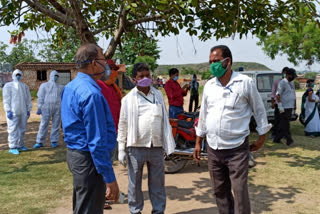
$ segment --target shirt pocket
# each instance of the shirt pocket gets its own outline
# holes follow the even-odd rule
[[[239,100],[240,96],[240,94],[238,93],[232,93],[226,98],[225,103],[225,107],[233,109],[235,108],[238,100]]]
[[[153,116],[158,118],[162,118],[163,114],[162,109],[162,105],[160,104],[154,104],[152,105],[153,107],[152,111],[153,109]]]

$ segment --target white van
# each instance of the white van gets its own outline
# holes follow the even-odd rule
[[[272,122],[273,120],[274,122],[274,109],[272,109],[272,104],[271,97],[273,82],[276,80],[281,79],[282,76],[280,72],[272,71],[241,71],[243,72],[238,72],[240,73],[248,76],[254,80],[257,86],[257,88],[263,101],[266,110],[268,121]],[[297,115],[294,110],[291,119],[291,121],[295,121],[297,119],[298,115]]]

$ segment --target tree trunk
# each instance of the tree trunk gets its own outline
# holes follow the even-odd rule
[[[121,37],[124,32],[124,30],[122,27],[121,29],[117,29],[115,33],[115,35],[111,40],[108,47],[106,53],[105,51],[105,56],[107,59],[111,59],[115,53],[117,47],[120,43],[120,41]]]
[[[82,45],[83,44],[92,43],[97,44],[97,43],[92,32],[87,28],[82,29],[80,28],[81,29],[76,29],[77,34],[80,39]]]

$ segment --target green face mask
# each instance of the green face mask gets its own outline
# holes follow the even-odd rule
[[[224,68],[222,64],[223,61],[226,61],[224,60],[228,58],[226,58],[218,62],[212,63],[210,66],[210,71],[212,75],[219,78],[221,77],[226,73],[227,69],[228,68]]]
[[[313,82],[311,86],[313,89],[315,85]]]

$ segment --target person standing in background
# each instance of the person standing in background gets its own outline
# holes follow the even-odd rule
[[[193,74],[193,76],[190,86],[190,99],[189,108],[189,112],[192,112],[193,104],[194,101],[195,103],[194,111],[195,113],[198,107],[199,97],[199,83],[197,82],[197,78],[196,74]]]
[[[319,97],[315,94],[313,89],[314,87],[314,80],[310,79],[307,82],[308,89],[305,93],[306,100],[305,101],[304,107],[305,111],[305,135],[307,136],[316,137],[320,136],[320,117],[318,109],[319,101],[320,103]]]
[[[38,107],[37,114],[42,115],[38,133],[37,135],[36,144],[32,147],[35,149],[43,147],[45,141],[48,133],[50,119],[52,118],[51,136],[50,134],[51,147],[54,148],[58,146],[58,144],[60,133],[59,131],[61,122],[61,95],[63,88],[63,86],[57,83],[59,77],[59,73],[55,70],[50,73],[50,79],[48,82],[41,84],[39,90],[37,94],[38,98]]]
[[[23,73],[17,69],[13,71],[12,77],[13,81],[5,84],[3,90],[3,101],[4,109],[6,113],[7,117],[8,135],[9,149],[9,153],[16,155],[19,155],[20,151],[25,151],[29,149],[24,146],[24,138],[26,130],[27,121],[30,116],[30,112],[32,108],[31,93],[30,95],[29,87],[25,84],[21,82],[23,77]]]
[[[179,70],[175,68],[173,68],[169,70],[169,74],[170,78],[166,83],[165,87],[164,88],[166,92],[168,98],[169,104],[169,117],[177,119],[177,115],[183,113],[184,111],[183,107],[184,99],[183,97],[186,96],[189,88],[189,85],[185,85],[181,88],[180,84],[177,82],[179,78]]]
[[[292,83],[296,77],[296,72],[293,68],[289,68],[291,69],[288,69],[286,74],[286,78],[282,79],[279,84],[276,95],[277,96],[278,106],[280,114],[280,119],[279,123],[278,130],[274,139],[273,142],[278,143],[280,143],[282,138],[285,138],[287,142],[286,143],[288,146],[294,143],[294,142],[291,136],[290,125],[290,121],[292,113],[293,110],[296,109],[296,94],[295,89]]]
[[[282,78],[274,81],[273,83],[272,90],[271,98],[272,100],[272,107],[274,110],[274,117],[273,126],[271,130],[272,131],[271,138],[274,139],[278,130],[279,123],[280,119],[280,114],[278,106],[278,104],[276,96],[277,91],[278,87],[279,84],[282,79],[286,78],[286,73],[289,68],[288,67],[284,67],[282,70]],[[294,88],[294,84],[292,81],[291,83],[293,86]]]
[[[119,68],[115,63],[113,60],[109,59],[107,62],[111,70],[111,72],[110,76],[107,81],[98,80],[97,82],[101,89],[102,94],[106,100],[110,109],[116,130],[117,134],[118,132],[118,126],[120,114],[121,104],[122,94],[119,88],[116,83],[117,77],[118,77],[118,73],[117,71]],[[114,160],[117,160],[118,152],[118,145],[116,145],[115,149],[112,151],[110,155],[112,159],[112,164]],[[104,204],[104,209],[112,209],[110,202],[109,204],[109,199],[107,199],[105,205]]]

